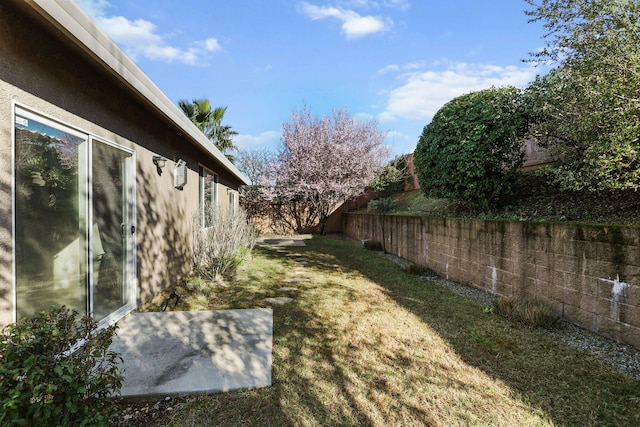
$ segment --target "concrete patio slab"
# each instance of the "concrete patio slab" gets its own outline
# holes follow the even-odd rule
[[[206,311],[134,313],[119,321],[119,328],[110,348],[123,356],[124,382],[121,392],[124,398],[152,398],[186,394],[219,392],[245,388],[257,388],[271,385],[273,313],[271,309],[258,309]]]

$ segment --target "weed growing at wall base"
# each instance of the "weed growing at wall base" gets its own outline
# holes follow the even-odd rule
[[[511,320],[526,324],[535,327],[540,327],[548,329],[556,325],[560,317],[548,307],[539,301],[520,299],[513,297],[500,297],[497,302],[496,311],[499,314]]]

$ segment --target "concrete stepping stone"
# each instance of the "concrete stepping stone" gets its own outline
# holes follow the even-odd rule
[[[281,292],[297,291],[298,289],[299,288],[289,287],[283,287],[277,290]]]
[[[281,247],[306,246],[306,245],[303,239],[294,237],[282,237],[278,236],[276,237],[267,237],[259,238],[256,243],[259,245],[274,247],[280,248]]]
[[[285,297],[272,297],[268,298],[265,298],[264,301],[275,305],[283,305],[293,301],[293,298]]]
[[[311,280],[307,278],[298,277],[294,277],[296,278],[291,278],[283,279],[282,282],[289,283],[295,283],[308,282]]]

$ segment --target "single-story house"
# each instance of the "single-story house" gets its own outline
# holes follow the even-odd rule
[[[1,0],[0,13],[0,326],[54,305],[64,305],[91,315],[103,326],[117,320],[191,272],[192,224],[199,221],[199,207],[211,201],[223,208],[235,209],[238,202],[237,189],[248,181],[104,32],[71,0]]]

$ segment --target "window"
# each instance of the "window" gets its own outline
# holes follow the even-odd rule
[[[235,216],[236,212],[236,202],[237,198],[236,193],[235,191],[229,191],[229,212],[231,216]]]
[[[217,206],[217,190],[218,176],[209,170],[201,166],[199,172],[200,177],[199,180],[200,204],[201,218],[201,226],[206,227],[210,226],[210,216],[206,214],[207,208],[213,206]]]

